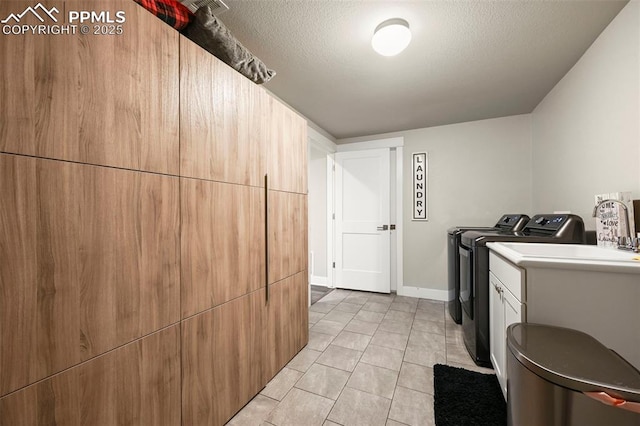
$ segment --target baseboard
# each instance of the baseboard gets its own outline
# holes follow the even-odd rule
[[[310,284],[312,285],[328,287],[328,277],[316,276],[312,275],[310,278]]]
[[[425,288],[408,286],[403,286],[398,288],[397,295],[418,298],[428,299],[442,301],[446,301],[450,300],[453,296],[449,294],[449,290],[441,290]]]

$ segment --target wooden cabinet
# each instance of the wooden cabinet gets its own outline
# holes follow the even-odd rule
[[[181,38],[181,175],[188,177],[181,180],[182,230],[182,303],[185,373],[183,406],[184,424],[222,424],[230,418],[264,386],[308,341],[307,291],[306,266],[307,262],[306,121],[255,85],[185,38]],[[265,262],[268,262],[269,301],[265,286]],[[268,199],[265,199],[264,174],[268,174]],[[264,214],[264,203],[268,204],[268,220]]]
[[[0,347],[0,396],[166,326],[179,320],[179,241],[178,178],[6,154],[0,154],[0,197],[3,206],[0,221],[3,242],[0,246],[0,312],[2,343]]]
[[[227,421],[255,395],[259,392],[266,383],[263,378],[262,357],[264,350],[264,315],[265,291],[261,289],[190,318],[182,322],[183,372],[183,395],[182,404],[184,425],[222,425]]]
[[[0,37],[0,51],[2,55],[1,74],[6,77],[0,83],[0,151],[86,163],[171,174],[178,174],[179,143],[178,136],[179,117],[178,34],[134,2],[127,0],[117,0],[105,4],[105,10],[126,12],[122,35],[12,35]],[[26,1],[0,2],[0,16],[18,13],[34,3]],[[55,3],[63,15],[64,5],[73,10],[96,10],[96,3],[90,0]],[[42,24],[28,13],[24,23]]]
[[[179,327],[176,325],[141,339],[13,393],[0,399],[0,424],[34,426],[56,425],[73,426],[98,425],[104,426],[149,424],[172,426],[180,426],[180,350]]]
[[[263,186],[265,170],[266,149],[264,139],[265,127],[269,122],[269,113],[270,97],[259,87],[186,38],[180,36],[180,103],[180,153],[181,175],[190,177],[255,186]]]
[[[227,421],[264,387],[308,342],[308,315],[307,311],[308,287],[306,272],[302,272],[269,286],[269,300],[266,300],[265,287],[182,321],[183,421],[184,425],[201,424],[222,425]]]
[[[124,35],[0,36],[0,68],[6,77],[0,83],[0,361],[0,425],[176,425],[223,424],[245,405],[308,341],[306,120],[130,0],[113,0],[103,10],[125,10]],[[70,0],[56,4],[62,15],[71,10],[96,10],[96,1]],[[33,2],[0,2],[0,16],[19,13]]]
[[[276,99],[270,98],[270,119],[267,126],[268,130],[268,164],[267,171],[269,175],[269,189],[306,194],[307,190],[307,123],[304,119]]]
[[[307,121],[262,89],[186,38],[181,36],[180,41],[180,174],[189,177],[263,187],[265,173],[269,175],[269,189],[307,194]]]
[[[266,382],[276,375],[308,342],[308,280],[306,270],[269,286],[269,302],[267,306],[267,319],[268,317],[266,352],[263,358],[266,372]]]
[[[182,240],[182,254],[181,258],[182,280],[181,294],[183,318],[216,306],[265,286],[265,227],[264,190],[260,188],[191,179],[181,179]]]
[[[307,252],[308,248],[307,237],[307,195],[275,191],[269,191],[268,195],[269,199],[268,214],[269,226],[268,230],[269,258],[269,282],[273,283],[307,269]]]

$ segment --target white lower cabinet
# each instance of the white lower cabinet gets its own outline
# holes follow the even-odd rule
[[[526,256],[510,258],[507,254],[498,253],[503,249],[502,243],[488,243],[491,250],[489,255],[490,277],[490,357],[505,397],[507,384],[506,359],[506,328],[514,322],[524,322],[565,327],[587,333],[618,354],[635,367],[640,369],[640,333],[637,328],[640,320],[640,268],[628,261],[615,263],[602,261],[599,257],[590,262],[581,257],[570,258],[548,257],[543,260],[527,260]],[[629,261],[634,254],[628,253]],[[586,252],[593,251],[584,246]]]
[[[503,385],[503,378],[506,371],[504,359],[506,354],[505,349],[506,345],[505,334],[505,323],[504,306],[501,293],[502,289],[502,285],[492,272],[490,275],[489,297],[490,303],[490,359],[504,394],[505,382]]]
[[[525,322],[525,305],[514,294],[525,294],[521,291],[524,280],[524,271],[519,270],[492,253],[490,253],[490,284],[489,288],[490,312],[490,358],[505,398],[507,398],[507,375],[506,362],[507,356],[506,330],[509,325],[519,322]]]

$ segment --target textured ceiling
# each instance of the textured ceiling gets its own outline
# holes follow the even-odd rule
[[[230,10],[219,17],[241,42],[278,73],[266,87],[337,139],[469,121],[531,112],[535,107],[574,64],[625,4],[628,0],[490,1],[439,1],[261,0],[227,0]],[[407,19],[414,37],[408,48],[396,57],[380,57],[371,48],[370,41],[374,28],[383,20],[396,17]]]

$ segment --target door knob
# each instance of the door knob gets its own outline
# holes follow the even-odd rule
[[[379,231],[385,231],[389,229],[388,225],[381,225],[383,226],[378,226],[377,229]]]

